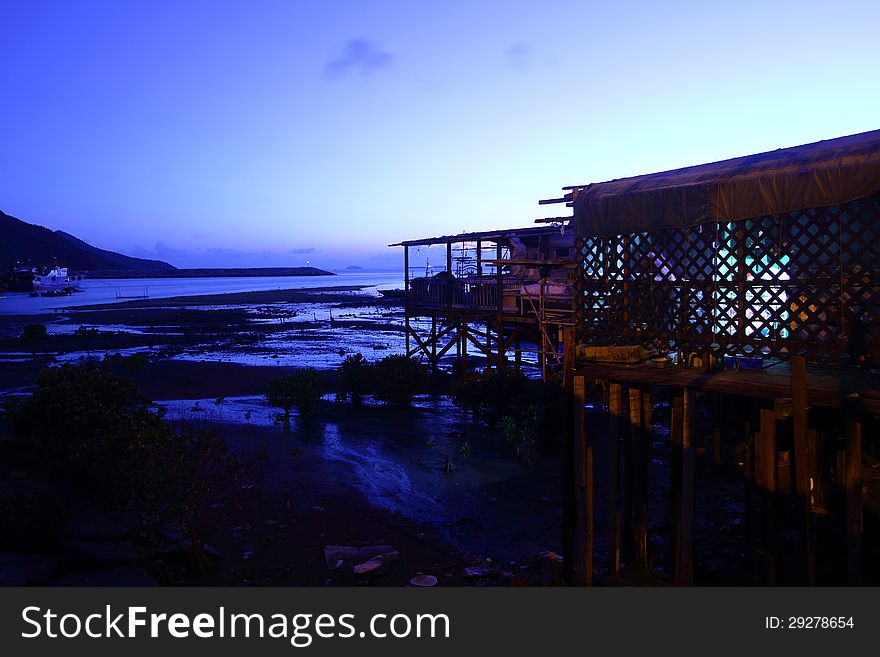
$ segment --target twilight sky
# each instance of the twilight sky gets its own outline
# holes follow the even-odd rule
[[[486,1],[177,1],[0,0],[0,209],[21,219],[72,233],[100,247],[186,266],[266,266],[312,264],[323,268],[396,266],[402,255],[387,243],[423,236],[530,224],[534,218],[568,212],[557,206],[538,208],[537,199],[558,196],[559,187],[681,167],[880,128],[880,2],[873,0],[668,2]]]

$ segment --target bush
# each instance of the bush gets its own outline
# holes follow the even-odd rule
[[[283,416],[286,429],[290,431],[290,410],[295,407],[300,415],[304,417],[310,414],[324,393],[323,381],[317,371],[313,368],[306,368],[289,375],[277,377],[270,382],[266,398],[269,404],[284,411]]]
[[[344,401],[348,396],[355,405],[360,405],[364,396],[370,391],[372,382],[372,366],[362,354],[356,353],[345,358],[339,367],[338,376],[337,400]]]
[[[29,347],[34,357],[36,356],[36,350],[38,346],[48,338],[48,333],[45,325],[41,324],[31,324],[25,326],[19,339]]]
[[[82,366],[65,365],[59,368],[46,369],[38,378],[36,391],[13,415],[11,423],[14,433],[29,439],[53,470],[62,475],[94,483],[100,483],[99,474],[112,470],[112,465],[119,462],[126,449],[124,434],[134,410],[145,407],[145,402],[132,383],[90,365]]]
[[[374,393],[376,398],[385,403],[393,403],[404,406],[409,404],[413,396],[423,384],[425,379],[424,371],[420,363],[414,359],[401,355],[392,355],[381,359],[375,366],[375,384]]]
[[[133,371],[140,370],[146,367],[149,363],[149,355],[144,352],[138,352],[125,357],[119,353],[105,355],[102,362],[106,367],[118,368]]]
[[[37,389],[29,400],[16,409],[10,409],[13,431],[28,440],[58,475],[73,481],[77,486],[76,490],[100,508],[123,509],[136,513],[146,536],[156,538],[170,522],[190,539],[194,555],[203,563],[203,545],[207,533],[224,510],[214,502],[235,473],[236,463],[227,456],[225,445],[208,425],[193,423],[171,424],[149,410],[146,402],[129,382],[93,366],[65,366],[45,372],[38,380]],[[17,531],[25,531],[40,516],[49,527],[48,515],[57,513],[51,507],[13,516],[0,506],[0,525],[6,522]]]
[[[489,370],[469,377],[455,384],[452,390],[452,398],[455,403],[483,417],[490,426],[500,425],[505,437],[514,447],[521,460],[526,463],[532,463],[540,446],[563,432],[566,415],[566,402],[561,386],[557,383],[530,379],[517,370]]]
[[[484,417],[490,426],[496,426],[503,416],[509,415],[527,393],[532,383],[522,372],[514,369],[493,369],[471,375],[454,383],[452,390],[452,398],[455,403],[471,411],[479,418]]]
[[[235,489],[233,483],[238,471],[238,463],[229,457],[227,447],[208,423],[195,421],[171,424],[160,419],[152,413],[139,413],[132,424],[129,458],[122,471],[128,474],[133,498],[138,501],[143,528],[148,536],[156,536],[170,525],[190,541],[193,555],[199,568],[203,568],[207,561],[204,551],[204,546],[210,532],[218,527],[227,512],[228,506],[218,502],[224,494]]]

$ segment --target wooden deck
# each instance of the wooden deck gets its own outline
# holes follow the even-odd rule
[[[769,400],[778,400],[792,397],[791,368],[790,363],[780,363],[762,371],[737,371],[733,370],[709,371],[673,367],[657,368],[650,363],[628,364],[590,363],[578,369],[575,376],[634,384],[665,386],[677,388],[692,388],[696,390]],[[809,367],[806,373],[807,404],[832,408],[856,408],[872,414],[880,414],[880,389],[873,386],[869,376],[862,372],[816,366]]]

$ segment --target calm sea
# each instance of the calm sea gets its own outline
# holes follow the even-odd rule
[[[403,287],[403,271],[381,272],[357,271],[324,276],[180,278],[108,279],[86,279],[81,282],[81,291],[65,297],[30,297],[28,293],[0,292],[0,314],[39,314],[59,308],[123,301],[117,297],[141,297],[145,295],[152,299],[173,297],[287,289],[345,286],[362,286],[378,289],[397,289]]]

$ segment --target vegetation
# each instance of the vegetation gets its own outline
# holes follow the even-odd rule
[[[392,355],[381,359],[375,366],[375,375],[374,396],[379,400],[385,403],[406,406],[410,403],[414,395],[424,383],[426,378],[424,368],[417,360],[401,355]]]
[[[171,424],[150,410],[146,402],[129,382],[91,365],[63,367],[46,371],[39,379],[36,391],[28,401],[10,411],[12,431],[29,442],[55,475],[73,484],[76,496],[99,508],[130,511],[139,520],[142,537],[156,541],[164,529],[174,528],[188,538],[200,565],[204,564],[204,544],[208,533],[219,521],[225,506],[216,502],[223,491],[233,489],[230,483],[237,471],[237,465],[228,455],[224,444],[208,424],[192,422]],[[59,513],[36,499],[29,506],[15,500],[16,508],[31,509],[21,517],[2,511],[10,502],[4,499],[0,505],[0,520],[26,531],[33,518],[41,517],[44,528],[56,526],[50,520]]]
[[[356,353],[346,357],[339,367],[336,399],[342,401],[349,397],[354,405],[360,405],[364,396],[371,391],[373,380],[373,367],[361,353]]]
[[[490,426],[500,426],[507,440],[513,445],[517,455],[525,464],[533,463],[539,447],[562,433],[566,407],[564,395],[558,383],[530,379],[519,371],[507,369],[495,369],[472,375],[453,385],[452,398],[455,403],[473,412],[476,418],[485,420]]]
[[[40,344],[47,340],[48,334],[46,326],[42,324],[31,324],[24,327],[20,339],[31,351],[33,357],[36,357],[36,351]]]
[[[103,474],[114,469],[127,452],[124,438],[133,414],[144,407],[144,401],[131,383],[93,366],[66,366],[48,369],[38,378],[36,392],[12,416],[12,427],[16,433],[31,440],[34,447],[42,454],[50,467],[70,478],[97,483],[101,481]]]
[[[321,377],[314,368],[307,368],[296,371],[292,374],[277,377],[270,382],[266,398],[271,406],[282,409],[282,417],[286,430],[290,431],[290,416],[292,408],[296,408],[300,417],[307,417],[312,411],[324,393],[324,385]]]

